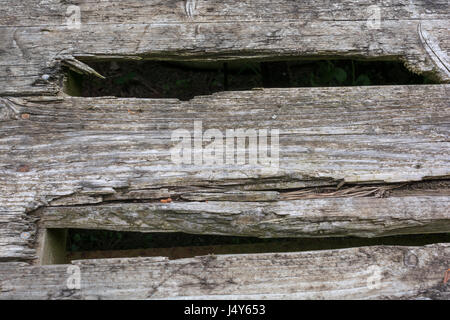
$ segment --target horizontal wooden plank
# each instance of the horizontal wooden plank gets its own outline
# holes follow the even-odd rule
[[[123,203],[87,206],[53,207],[45,208],[42,212],[42,226],[50,228],[63,228],[96,229],[151,232],[185,232],[197,234],[212,234],[268,237],[313,237],[336,236],[356,236],[367,237],[434,232],[450,232],[450,196],[446,196],[412,197],[370,198],[324,199],[282,201],[273,203],[217,201],[206,202],[174,202],[169,204],[155,203]]]
[[[146,1],[132,0],[89,1],[81,0],[70,2],[59,0],[50,1],[30,0],[22,1],[2,0],[0,8],[0,44],[0,95],[54,94],[60,90],[61,77],[60,66],[62,61],[75,58],[82,60],[97,59],[110,59],[215,60],[251,58],[299,57],[308,58],[351,57],[356,58],[397,60],[404,61],[408,68],[419,73],[425,73],[441,81],[450,82],[449,35],[450,12],[448,0],[391,0],[387,1],[365,0],[354,1],[344,0],[331,2],[327,0],[289,1],[254,0],[249,1],[231,0]],[[67,21],[74,21],[78,11],[80,18],[79,28],[71,28]],[[80,72],[87,72],[82,66]]]
[[[174,260],[161,257],[145,258],[132,258],[73,261],[71,265],[31,266],[24,263],[0,263],[0,299],[269,299],[449,299],[449,283],[444,283],[445,274],[450,264],[450,246],[446,244],[436,244],[422,247],[377,246],[335,250],[238,255],[213,255]],[[78,274],[80,287],[76,287]]]
[[[141,227],[150,230],[253,234],[258,236],[303,235],[311,236],[356,234],[366,236],[412,232],[448,232],[449,207],[448,203],[449,149],[449,85],[426,86],[349,87],[343,88],[264,89],[245,92],[225,92],[181,102],[175,99],[141,99],[34,97],[0,98],[0,211],[0,260],[35,259],[36,220],[48,226],[98,226],[112,229],[137,230]],[[279,129],[279,168],[259,164],[243,165],[229,162],[221,165],[176,164],[172,159],[170,150],[178,143],[170,140],[174,130],[182,128],[193,134],[194,121],[202,121],[202,129],[216,129],[225,133],[229,129]],[[404,183],[431,179],[445,179],[410,185]],[[139,220],[132,212],[155,220]],[[158,202],[171,197],[172,203]],[[182,224],[179,219],[182,215],[187,220]]]

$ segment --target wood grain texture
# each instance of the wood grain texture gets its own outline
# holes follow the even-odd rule
[[[422,247],[377,246],[335,250],[313,251],[293,253],[280,253],[204,256],[174,260],[161,257],[145,258],[132,258],[72,261],[71,265],[38,266],[31,267],[24,263],[0,263],[0,299],[191,299],[381,299],[450,299],[449,290],[450,282],[443,284],[444,275],[450,264],[450,246],[446,244],[436,244]],[[76,266],[80,268],[80,289],[68,289],[67,284],[73,270],[68,270],[68,266]]]
[[[170,0],[153,0],[149,1],[127,0],[94,1],[78,0],[69,2],[61,0],[0,0],[0,95],[53,95],[61,90],[62,78],[60,66],[69,63],[81,73],[96,73],[74,60],[105,59],[214,60],[224,60],[248,58],[268,59],[293,57],[302,58],[348,58],[400,60],[412,71],[426,74],[438,80],[446,82],[450,81],[450,61],[449,57],[450,39],[450,13],[448,0],[391,0],[387,1],[365,0],[352,1],[348,0],[332,1],[327,0],[289,1],[254,0],[245,2],[238,0],[215,1],[195,0],[184,1]],[[70,28],[67,23],[75,18],[74,4],[80,9],[80,28]],[[375,21],[379,11],[380,25]]]
[[[352,235],[369,236],[426,232],[449,232],[448,178],[449,174],[449,85],[417,86],[275,89],[219,93],[182,102],[175,99],[122,99],[110,98],[10,97],[0,99],[0,205],[1,215],[0,258],[4,261],[17,259],[28,260],[36,258],[35,252],[37,220],[46,227],[98,227],[116,230],[150,230],[266,236],[335,236]],[[203,130],[214,128],[223,132],[235,128],[279,129],[280,156],[278,170],[270,170],[260,165],[185,165],[172,162],[170,150],[175,144],[171,139],[171,133],[180,127],[193,132],[194,121],[202,121]],[[402,183],[443,178],[442,182],[425,182],[419,189],[410,189]],[[315,189],[332,188],[333,192],[314,194]],[[159,199],[173,198],[173,203],[162,204]]]
[[[391,299],[450,299],[448,287],[442,280],[450,265],[450,247],[447,243],[420,247],[380,246],[304,252],[209,256],[172,260],[163,257],[73,261],[81,270],[81,290],[67,288],[68,265],[32,266],[38,260],[39,238],[44,228],[98,228],[110,230],[180,232],[267,237],[312,237],[350,236],[371,237],[401,234],[450,232],[449,85],[294,89],[274,89],[221,93],[184,102],[174,99],[68,98],[63,93],[63,66],[80,73],[103,77],[85,63],[91,60],[141,59],[201,61],[344,58],[402,61],[413,72],[424,74],[444,83],[450,81],[450,13],[448,1],[403,0],[315,1],[120,0],[100,1],[78,0],[0,0],[0,299]],[[180,127],[192,131],[195,121],[202,121],[203,129],[276,129],[280,131],[280,162],[276,171],[257,165],[182,165],[171,162],[172,132]],[[67,23],[79,9],[81,19],[79,28],[71,28]],[[371,20],[379,9],[381,23]],[[159,202],[170,197],[172,202]]]
[[[385,199],[370,198],[324,199],[286,201],[273,203],[220,201],[202,202],[177,202],[169,204],[153,203],[124,203],[90,206],[55,207],[43,209],[43,226],[50,228],[69,228],[113,230],[147,232],[184,232],[198,234],[211,234],[249,236],[265,238],[278,237],[301,237],[352,236],[369,237],[434,232],[449,232],[450,228],[449,197],[429,196],[431,197],[398,197]]]

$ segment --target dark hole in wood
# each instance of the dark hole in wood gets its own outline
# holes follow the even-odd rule
[[[187,100],[200,95],[209,95],[215,92],[230,90],[235,91],[264,87],[269,88],[340,86],[393,85],[424,84],[430,84],[434,81],[408,71],[401,62],[387,61],[330,60],[304,61],[274,61],[256,62],[251,60],[247,61],[212,62],[178,62],[150,61],[127,61],[85,62],[107,79],[102,79],[92,76],[82,76],[72,71],[66,71],[66,93],[75,96],[91,97],[106,96],[146,98],[177,98],[181,100]]]
[[[67,229],[67,233],[64,229],[48,229],[47,232],[55,238],[55,234],[60,236],[59,241],[53,241],[48,251],[54,251],[52,260],[43,261],[43,264],[51,264],[68,263],[72,260],[87,259],[114,258],[159,256],[166,256],[170,259],[175,259],[214,254],[237,254],[289,252],[336,249],[365,246],[386,245],[419,246],[435,243],[450,243],[450,233],[441,234],[407,235],[372,238],[344,237],[337,238],[261,238],[212,235],[197,235],[182,233],[148,233],[95,230]],[[61,250],[61,244],[66,244],[66,251]]]

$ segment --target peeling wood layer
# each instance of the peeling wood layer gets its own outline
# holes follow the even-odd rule
[[[224,60],[249,58],[268,59],[284,57],[310,58],[345,57],[349,58],[401,60],[414,72],[427,74],[442,82],[450,81],[448,56],[450,39],[449,30],[450,13],[448,1],[400,0],[383,1],[382,5],[374,0],[347,1],[281,1],[255,0],[243,2],[238,0],[216,1],[169,1],[153,0],[144,2],[135,0],[94,2],[81,0],[70,3],[60,0],[45,1],[37,0],[16,1],[1,0],[0,8],[0,95],[54,95],[60,92],[62,84],[61,64],[66,64],[70,61],[97,59],[147,59],[178,60]],[[80,61],[74,68],[96,75],[95,70],[87,70]]]
[[[448,244],[435,244],[421,247],[376,246],[334,250],[312,251],[293,253],[272,253],[260,254],[204,256],[175,260],[169,260],[163,257],[86,260],[73,261],[70,265],[37,266],[31,267],[24,263],[0,263],[0,299],[220,299],[421,299],[436,299],[449,300],[449,282],[444,283],[444,276],[450,264],[450,248]],[[78,285],[71,278],[75,274],[80,276],[79,289],[67,285]]]

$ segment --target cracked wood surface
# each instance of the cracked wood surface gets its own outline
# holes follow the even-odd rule
[[[352,1],[348,0],[334,1],[325,0],[289,1],[254,0],[250,1],[230,0],[192,0],[186,1],[150,0],[146,1],[130,0],[89,1],[85,0],[66,1],[60,0],[0,0],[0,95],[53,95],[61,91],[62,77],[60,65],[67,65],[82,73],[97,73],[78,60],[101,59],[140,59],[147,58],[167,60],[222,60],[226,59],[292,57],[309,58],[349,57],[365,59],[383,59],[404,61],[407,67],[416,73],[424,73],[446,83],[450,80],[450,61],[448,55],[450,44],[450,13],[448,0],[394,0],[384,1],[366,0]],[[70,28],[66,21],[74,21],[78,9],[74,9],[73,4],[79,8],[81,25],[77,28]],[[379,9],[380,24],[373,20],[378,14]]]
[[[322,199],[285,201],[272,203],[219,201],[209,202],[182,202],[169,204],[153,203],[124,203],[90,206],[51,207],[43,210],[43,226],[50,228],[70,228],[152,232],[184,232],[198,234],[212,234],[266,237],[313,237],[336,236],[357,236],[366,237],[435,232],[448,232],[450,228],[449,199],[448,195],[444,197],[435,196],[421,197],[373,198]]]
[[[98,227],[116,230],[151,230],[244,235],[305,237],[354,235],[369,236],[391,234],[449,232],[449,211],[448,193],[449,159],[448,124],[449,114],[448,85],[410,86],[268,89],[243,92],[224,92],[183,102],[175,99],[138,99],[47,97],[0,98],[0,230],[0,261],[35,260],[37,227]],[[171,161],[170,149],[176,144],[170,140],[174,129],[184,128],[192,132],[195,121],[202,121],[203,130],[213,128],[221,130],[243,128],[279,130],[279,170],[271,170],[259,165],[177,165]],[[160,198],[173,198],[172,203],[159,203]],[[417,181],[414,188],[403,183]]]
[[[181,231],[194,233],[246,235],[262,237],[375,236],[401,234],[449,232],[449,200],[448,85],[357,88],[285,89],[222,93],[189,101],[100,98],[88,99],[62,97],[63,66],[81,73],[103,77],[83,62],[106,59],[211,60],[313,58],[346,58],[400,60],[412,71],[425,74],[442,82],[449,82],[450,14],[448,1],[391,0],[381,3],[379,27],[372,28],[379,1],[270,1],[266,0],[188,1],[133,0],[98,2],[83,0],[0,0],[0,263],[0,299],[17,298],[59,299],[142,298],[416,298],[449,299],[448,286],[442,283],[443,274],[449,267],[449,246],[444,244],[413,248],[383,246],[301,253],[211,256],[169,261],[165,258],[150,258],[74,261],[82,270],[82,290],[67,290],[67,265],[35,267],[40,232],[47,227],[74,227],[145,231]],[[280,129],[280,169],[275,171],[255,166],[228,165],[216,166],[176,165],[170,161],[171,131],[180,128],[192,129],[194,120],[202,120],[204,130],[211,128],[222,130],[233,128]],[[74,17],[74,4],[80,8],[81,28],[69,28],[66,22]],[[367,284],[378,270],[382,284],[374,288]],[[159,199],[172,197],[172,203],[160,203]]]
[[[163,257],[143,258],[131,258],[72,261],[71,265],[33,266],[18,262],[0,263],[0,299],[209,299],[416,299],[439,299],[448,300],[450,296],[450,282],[444,283],[444,277],[450,263],[450,247],[447,243],[419,247],[379,246],[333,250],[313,251],[290,253],[272,253],[260,254],[204,256],[174,260],[169,260]],[[75,271],[68,266],[78,266],[80,273],[80,289],[69,289],[67,285],[69,278]]]

